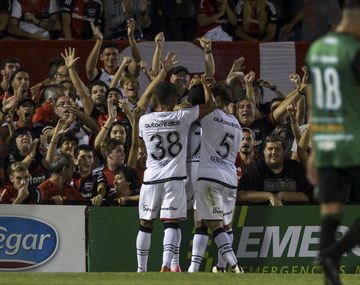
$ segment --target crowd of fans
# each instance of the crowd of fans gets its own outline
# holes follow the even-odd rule
[[[156,101],[148,102],[157,84],[167,78],[175,87],[178,94],[178,108],[185,108],[192,105],[187,95],[189,91],[202,83],[198,76],[193,77],[185,66],[175,65],[162,54],[166,38],[161,31],[154,37],[155,49],[150,69],[143,61],[137,45],[137,39],[145,36],[144,22],[152,26],[159,17],[149,17],[151,13],[167,6],[154,1],[111,1],[63,1],[60,9],[50,0],[48,13],[42,18],[37,14],[26,14],[26,9],[35,8],[36,1],[14,0],[8,23],[2,33],[5,38],[11,36],[44,38],[51,36],[54,27],[64,27],[57,35],[67,39],[78,38],[92,38],[96,41],[86,61],[86,80],[79,76],[78,59],[75,48],[66,48],[61,55],[62,59],[53,60],[49,66],[49,77],[36,85],[30,86],[30,75],[17,59],[3,59],[0,66],[0,124],[0,203],[85,204],[97,206],[130,206],[137,205],[144,172],[147,153],[143,143],[139,138],[139,120],[142,114],[156,110]],[[307,105],[308,70],[304,67],[302,75],[292,73],[289,77],[295,88],[288,94],[284,94],[273,84],[265,79],[256,79],[255,72],[243,73],[245,58],[234,59],[233,65],[226,78],[217,82],[214,81],[215,68],[210,39],[216,40],[214,34],[248,40],[272,40],[277,34],[277,23],[275,11],[269,1],[239,1],[234,7],[229,1],[204,1],[199,4],[204,7],[214,2],[223,5],[220,15],[208,17],[202,9],[196,17],[200,26],[212,26],[200,40],[206,68],[205,76],[214,96],[230,98],[229,112],[237,117],[243,129],[243,138],[236,163],[239,182],[237,203],[262,203],[278,206],[288,203],[317,202],[313,189],[306,179],[305,166],[311,149],[310,136],[311,131],[306,122]],[[252,3],[264,3],[266,10],[270,20],[267,27],[260,28],[256,35],[249,32],[254,23],[246,14],[251,11]],[[121,58],[117,44],[102,41],[106,39],[126,38],[131,46],[132,56]],[[211,21],[224,17],[237,28],[231,33]],[[141,71],[148,77],[149,84],[143,94],[139,94],[138,76]],[[275,99],[264,103],[263,94],[265,88],[272,91]],[[294,31],[296,24],[288,27],[285,20],[283,27],[287,31]],[[82,17],[73,16],[75,11],[87,11]],[[0,23],[7,22],[4,12],[0,17]],[[351,202],[358,202],[360,197],[348,197]],[[76,4],[83,3],[82,10],[75,10]],[[20,15],[18,19],[13,15],[20,8]],[[126,13],[121,19],[116,13]],[[99,59],[103,68],[97,68]],[[117,4],[123,8],[114,9]],[[282,1],[287,3],[300,1]],[[208,8],[214,12],[217,8]],[[29,22],[23,25],[19,21]]]
[[[343,0],[195,0],[58,0],[6,0],[0,2],[0,39],[92,39],[91,22],[103,33],[105,39],[127,39],[127,20],[133,19],[137,22],[134,33],[135,39],[153,40],[159,32],[164,32],[166,40],[190,41],[203,36],[215,41],[229,41],[233,40],[262,41],[313,40],[324,34],[339,21]]]

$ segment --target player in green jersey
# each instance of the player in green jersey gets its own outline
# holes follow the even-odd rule
[[[341,20],[334,30],[312,44],[307,56],[307,63],[311,72],[312,97],[311,101],[311,128],[313,133],[314,151],[315,155],[310,160],[308,171],[308,176],[313,183],[319,185],[319,199],[321,203],[321,227],[319,260],[325,271],[327,284],[341,284],[338,272],[338,267],[341,255],[360,242],[360,218],[357,218],[353,225],[340,241],[335,238],[337,228],[340,223],[344,204],[348,200],[350,185],[356,191],[360,191],[360,0],[346,0]]]

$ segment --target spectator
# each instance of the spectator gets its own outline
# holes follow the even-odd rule
[[[280,206],[284,202],[308,202],[311,195],[311,187],[306,179],[305,168],[299,163],[293,160],[285,160],[284,155],[285,145],[282,137],[275,135],[271,135],[267,137],[264,152],[264,160],[260,160],[254,163],[245,173],[240,181],[238,197],[238,201],[256,203],[268,202],[273,206]]]
[[[275,39],[276,35],[276,26],[277,16],[275,8],[273,4],[265,0],[239,0],[235,8],[235,12],[237,17],[238,22],[234,32],[235,39],[239,40],[254,41],[271,41]]]
[[[225,31],[223,29],[220,23],[228,22],[232,25],[236,25],[236,18],[235,14],[233,10],[229,5],[228,0],[203,0],[200,4],[197,17],[198,23],[198,31],[197,33],[199,37],[205,37],[213,41],[231,41],[232,37]]]
[[[105,177],[98,172],[95,176],[93,170],[94,169],[95,155],[94,149],[88,145],[79,145],[75,150],[74,161],[79,171],[74,172],[72,182],[73,186],[80,192],[83,197],[87,202],[87,204],[91,204],[95,206],[100,206],[103,199],[106,195],[106,186],[107,188]]]
[[[80,192],[72,186],[69,185],[70,180],[71,181],[75,166],[73,160],[71,156],[66,154],[61,154],[57,160],[52,163],[51,168],[51,174],[50,178],[41,183],[36,190],[37,192],[37,198],[36,200],[38,204],[55,204],[60,205],[68,203],[83,203],[84,199]]]
[[[250,167],[255,160],[255,154],[254,150],[255,144],[255,134],[251,129],[247,128],[242,128],[243,134],[242,140],[240,145],[240,149],[237,155],[236,161],[235,164],[237,168],[237,176],[239,181],[248,168]]]
[[[139,191],[137,188],[137,176],[135,170],[131,168],[126,166],[122,166],[115,170],[114,183],[114,187],[109,191],[108,196],[109,204],[117,204],[120,206],[137,206],[139,201]]]
[[[29,195],[29,186],[30,176],[29,172],[27,168],[22,162],[16,162],[9,165],[8,170],[8,174],[10,181],[4,186],[0,190],[0,204],[19,204],[26,203],[30,200],[28,199]]]
[[[142,27],[148,27],[151,23],[149,15],[149,9],[150,1],[146,0],[124,0],[120,1],[116,0],[103,0],[104,14],[104,39],[127,39],[127,21],[131,18],[135,19],[137,24],[135,30],[135,38],[139,39],[143,37],[142,32]]]
[[[96,27],[101,28],[102,10],[102,1],[100,0],[59,0],[60,4],[60,10],[62,29],[62,37],[68,40],[75,39],[91,39],[93,35],[91,26],[90,22],[93,21]]]
[[[56,0],[44,0],[46,1],[36,0],[31,1],[25,0],[14,0],[11,13],[11,17],[8,23],[8,32],[16,38],[35,39],[39,39],[41,40],[53,38],[51,32],[61,30],[60,21]]]
[[[7,28],[8,22],[10,16],[12,5],[13,0],[8,0],[10,1],[1,1],[0,6],[0,40],[9,38],[9,36],[7,32]]]
[[[1,61],[0,66],[0,73],[2,77],[0,84],[0,95],[3,96],[3,94],[7,91],[9,86],[10,86],[10,79],[13,73],[20,68],[20,62],[16,59],[5,59]]]
[[[30,186],[36,186],[43,182],[48,176],[46,163],[42,153],[39,151],[38,147],[39,139],[34,140],[29,130],[22,128],[17,128],[15,131],[8,144],[9,150],[8,156],[5,162],[5,170],[8,165],[14,162],[22,162],[28,168],[30,173],[31,173]]]

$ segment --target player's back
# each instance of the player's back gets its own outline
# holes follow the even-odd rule
[[[360,130],[359,126],[360,122],[360,83],[356,75],[354,68],[355,57],[360,53],[360,41],[351,35],[332,32],[321,38],[312,45],[307,56],[307,62],[311,72],[311,79],[313,95],[312,98],[312,128],[316,153],[316,162],[318,167],[328,166],[343,167],[358,165],[360,164]]]
[[[232,115],[226,113],[220,109],[216,109],[201,120],[202,131],[201,138],[200,163],[198,175],[200,180],[207,180],[216,182],[227,186],[236,187],[237,183],[235,161],[242,137],[241,127],[237,119]]]
[[[155,112],[142,116],[139,123],[140,137],[142,137],[146,145],[147,153],[146,170],[144,174],[144,184],[151,184],[163,182],[171,180],[178,180],[186,178],[186,158],[188,134],[191,123],[197,119],[199,114],[199,107],[185,109],[174,112]]]

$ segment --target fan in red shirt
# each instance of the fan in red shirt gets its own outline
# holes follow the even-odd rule
[[[7,183],[4,187],[0,189],[0,204],[17,204],[26,203],[28,199],[29,193],[29,188],[30,175],[28,170],[26,166],[21,162],[15,162],[8,167],[8,174],[11,182]]]
[[[61,154],[56,161],[51,164],[51,174],[50,178],[46,180],[38,186],[37,191],[37,203],[44,204],[55,204],[59,205],[73,203],[78,203],[80,204],[84,202],[84,198],[78,190],[73,187],[69,185],[73,175],[75,166],[73,160],[71,156],[67,154]]]

